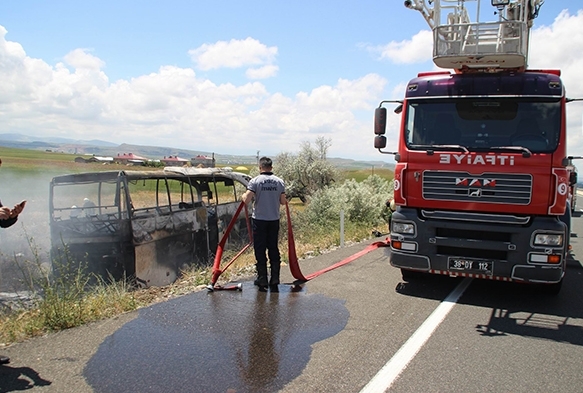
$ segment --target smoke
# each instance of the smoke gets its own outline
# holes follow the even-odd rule
[[[25,208],[14,225],[8,228],[0,228],[0,292],[23,290],[30,289],[30,274],[36,274],[39,266],[50,266],[50,258],[49,197],[49,188],[50,182],[55,173],[25,172],[19,169],[8,167],[4,164],[0,170],[0,199],[4,206],[11,207],[23,200],[27,201]]]

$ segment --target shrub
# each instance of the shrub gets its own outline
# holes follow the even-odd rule
[[[320,189],[314,194],[305,210],[303,220],[317,226],[327,226],[333,221],[337,221],[341,211],[344,211],[346,221],[363,225],[375,226],[382,222],[382,213],[386,199],[392,198],[392,183],[376,175],[372,175],[360,183],[352,179],[348,180],[337,186]]]

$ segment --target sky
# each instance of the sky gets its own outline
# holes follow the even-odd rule
[[[0,133],[19,133],[32,136],[59,137],[177,148],[225,154],[274,156],[282,152],[297,152],[302,144],[323,136],[331,140],[328,156],[359,160],[394,160],[374,149],[373,114],[381,99],[402,99],[407,82],[419,72],[437,69],[431,60],[432,48],[430,29],[420,13],[405,8],[401,0],[320,1],[316,0],[272,1],[133,0],[67,1],[3,0],[0,4]],[[583,98],[583,4],[580,0],[545,1],[532,28],[529,67],[561,69],[568,97]],[[583,156],[583,102],[568,104],[568,154]],[[398,116],[389,116],[388,150],[396,148]],[[493,6],[483,0],[490,21],[495,19]]]

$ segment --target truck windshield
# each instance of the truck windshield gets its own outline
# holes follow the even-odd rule
[[[406,126],[405,130],[407,147],[412,150],[427,150],[430,145],[458,145],[472,151],[500,151],[502,147],[523,147],[534,153],[551,153],[557,148],[560,135],[560,101],[556,99],[526,98],[500,98],[419,99],[407,101]]]

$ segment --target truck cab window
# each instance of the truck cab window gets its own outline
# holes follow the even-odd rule
[[[524,147],[534,153],[550,153],[557,149],[560,132],[560,103],[556,100],[542,100],[531,98],[512,98],[478,99],[463,98],[446,100],[440,99],[410,101],[407,114],[406,141],[407,147],[412,150],[426,150],[428,145],[459,145],[471,150],[480,151],[494,147],[513,146]]]

